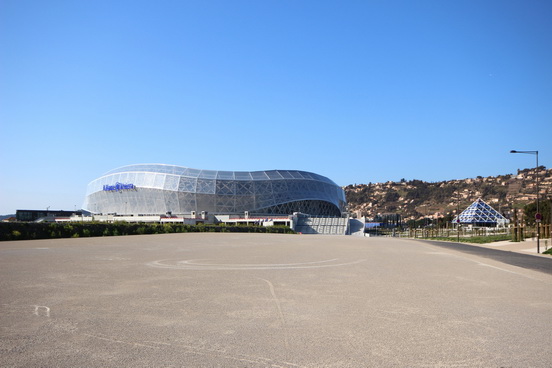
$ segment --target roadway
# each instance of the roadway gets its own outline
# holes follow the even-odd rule
[[[4,242],[0,243],[0,367],[421,367],[552,367],[550,327],[552,323],[552,276],[536,255],[515,264],[499,257],[464,251],[455,246],[394,238],[260,234],[178,234]]]
[[[493,249],[491,245],[487,244],[483,246],[463,243],[459,243],[436,241],[429,241],[424,241],[424,242],[440,247],[468,254],[476,255],[483,258],[492,259],[507,264],[527,269],[530,269],[550,274],[552,274],[552,256],[536,256],[533,254],[522,253],[522,251],[501,249]],[[521,244],[523,246],[517,248],[523,248],[528,247]],[[543,248],[541,252],[545,249]]]

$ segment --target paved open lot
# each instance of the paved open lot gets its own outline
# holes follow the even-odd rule
[[[411,367],[552,367],[552,275],[542,272],[419,241],[385,238],[251,234],[168,234],[160,235],[6,242],[0,243],[0,366],[6,367]]]

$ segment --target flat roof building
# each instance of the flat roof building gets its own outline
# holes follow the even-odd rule
[[[63,218],[68,218],[72,216],[82,216],[84,212],[80,211],[56,210],[22,210],[18,209],[16,212],[16,221],[25,221],[30,222],[40,220],[48,221],[52,221],[56,218],[65,217]]]

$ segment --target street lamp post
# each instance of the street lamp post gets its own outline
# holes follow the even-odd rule
[[[459,212],[460,206],[460,193],[458,190],[457,197],[457,204],[456,223],[457,237],[457,241],[459,244],[460,232],[460,210]]]
[[[538,170],[539,166],[538,159],[538,150],[534,151],[523,151],[511,150],[510,153],[514,153],[533,154],[536,156],[536,168],[535,172],[536,178],[536,202],[537,206],[535,218],[537,230],[537,253],[540,253],[540,223],[542,216],[539,210],[539,179]]]

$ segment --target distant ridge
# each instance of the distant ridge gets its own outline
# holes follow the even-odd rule
[[[418,220],[425,217],[451,219],[459,205],[461,211],[477,199],[481,198],[500,213],[508,215],[515,208],[521,208],[526,204],[536,200],[536,169],[520,169],[517,174],[473,178],[435,182],[427,182],[420,180],[413,180],[407,181],[403,179],[399,182],[373,183],[349,185],[344,187],[350,211],[362,216],[373,218],[379,215],[390,213],[398,213],[406,220]],[[552,199],[552,170],[541,166],[539,170],[539,186],[541,199]]]

